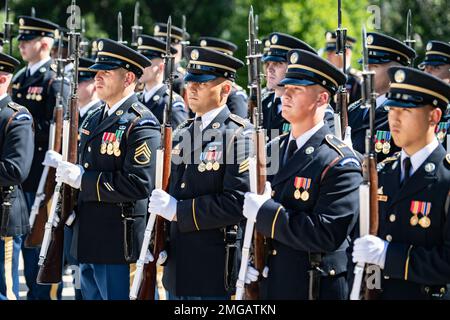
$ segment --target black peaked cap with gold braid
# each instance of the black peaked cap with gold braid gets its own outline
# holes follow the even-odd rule
[[[200,47],[190,46],[185,49],[186,57],[189,57],[189,63],[187,67],[187,73],[185,77],[185,81],[204,82],[212,80],[216,78],[221,77],[234,81],[236,77],[237,68],[238,69],[244,66],[243,62],[236,58],[218,51]]]
[[[408,67],[392,67],[387,71],[391,82],[389,91],[386,95],[387,99],[383,105],[388,107],[415,108],[422,107],[425,105],[429,105],[440,108],[445,111],[450,101],[450,85],[430,74]]]
[[[150,59],[157,58],[164,58],[166,50],[166,41],[158,38],[146,35],[140,35],[137,41],[138,45],[137,50],[146,57]],[[171,53],[176,54],[178,50],[171,46]]]
[[[372,33],[367,33],[366,41],[368,50],[368,64],[382,64],[390,62],[397,62],[405,66],[409,65],[411,60],[416,57],[416,52],[411,48],[404,43],[392,37],[379,33],[370,32]]]
[[[16,59],[15,58],[3,53],[0,53],[0,71],[8,73],[14,73],[15,69],[20,65],[20,62]]]
[[[234,43],[219,38],[211,37],[200,37],[199,40],[199,46],[205,48],[214,50],[219,51],[232,56],[234,53],[238,48]]]
[[[285,78],[281,81],[280,85],[297,85],[301,86],[320,85],[328,90],[333,96],[337,91],[339,86],[345,84],[346,80],[346,75],[333,65],[324,59],[317,55],[308,51],[302,50],[291,50],[288,55],[289,62]]]
[[[38,37],[46,37],[55,38],[55,30],[59,29],[58,25],[47,20],[26,16],[19,16],[19,34],[17,40],[20,41],[24,41],[31,40]]]
[[[165,42],[167,38],[167,24],[165,23],[156,23],[154,27],[154,36],[157,37],[162,38]],[[172,25],[171,30],[171,43],[174,44],[180,43],[183,39],[183,31],[182,29]],[[185,32],[185,38],[189,40],[190,36],[189,33]]]
[[[97,48],[98,50],[95,64],[88,68],[95,71],[104,70],[113,70],[119,68],[123,68],[134,73],[139,77],[143,74],[143,70],[147,67],[151,65],[151,61],[146,57],[140,53],[124,45],[109,39],[99,39],[97,42]]]
[[[426,47],[425,58],[423,62],[419,66],[419,68],[423,68],[427,65],[440,66],[438,65],[450,64],[450,44],[442,41],[429,41]]]

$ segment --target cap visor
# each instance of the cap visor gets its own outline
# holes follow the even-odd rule
[[[286,78],[279,83],[279,86],[289,85],[306,86],[315,85],[318,84],[314,82],[309,80],[304,79]]]
[[[268,62],[270,61],[277,62],[287,62],[286,58],[284,57],[276,56],[272,55],[268,55],[262,58],[263,63],[264,62]]]
[[[89,67],[88,69],[93,71],[108,70],[112,70],[117,69],[120,67],[116,65],[115,65],[99,63],[95,63],[95,64]]]
[[[185,78],[184,76],[184,81],[189,82],[200,82],[198,83],[207,82],[213,80],[217,78],[217,76],[205,74],[200,74],[186,73]]]
[[[388,99],[382,105],[382,107],[390,107],[409,108],[417,108],[423,106],[423,105],[405,101],[400,100]]]
[[[32,40],[40,36],[33,34],[21,34],[17,36],[17,41],[27,41]]]

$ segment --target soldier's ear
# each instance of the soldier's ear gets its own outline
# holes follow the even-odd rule
[[[430,113],[430,124],[433,126],[437,125],[440,121],[442,116],[442,110],[439,108],[433,108]]]

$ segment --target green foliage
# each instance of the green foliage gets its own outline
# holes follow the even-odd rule
[[[196,39],[200,36],[213,36],[222,37],[235,43],[239,46],[236,56],[245,61],[247,32],[247,21],[250,5],[254,5],[254,11],[259,17],[259,38],[265,36],[274,31],[287,33],[302,39],[318,50],[325,46],[324,31],[337,29],[337,0],[180,0],[141,0],[140,23],[144,28],[144,33],[152,35],[154,22],[165,22],[170,14],[174,25],[181,27],[182,15],[187,16],[187,29],[191,36],[191,44],[197,44]],[[413,23],[416,35],[418,52],[422,57],[426,41],[434,39],[450,41],[450,12],[447,8],[449,0],[342,0],[343,8],[343,27],[348,28],[348,34],[358,39],[351,62],[354,68],[360,67],[357,63],[361,50],[361,27],[364,22],[369,30],[373,17],[367,9],[374,5],[380,8],[380,29],[376,30],[393,36],[401,40],[405,40],[406,16],[408,9],[412,9]],[[117,12],[122,11],[124,39],[130,42],[135,0],[78,0],[77,4],[81,9],[82,16],[86,21],[86,36],[91,39],[108,36],[117,40]],[[9,2],[12,8],[11,17],[17,24],[17,16],[30,14],[32,5],[36,10],[36,16],[51,20],[64,26],[68,17],[66,10],[72,1],[66,0],[59,2],[32,0],[15,0]],[[247,79],[246,68],[240,71],[238,83],[245,87]],[[15,47],[14,54],[18,57],[18,51]]]

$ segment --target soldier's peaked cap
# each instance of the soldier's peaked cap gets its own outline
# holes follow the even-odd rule
[[[445,42],[439,41],[429,41],[426,47],[425,58],[423,62],[419,66],[419,68],[423,68],[427,65],[432,65],[437,66],[446,64],[450,64],[450,44]]]
[[[366,42],[368,50],[368,64],[382,64],[390,62],[397,62],[405,66],[409,65],[411,59],[416,57],[416,53],[413,49],[409,47],[404,43],[392,37],[379,33],[372,32],[367,34]]]
[[[387,99],[383,105],[388,106],[407,108],[417,108],[426,105],[430,105],[441,108],[444,113],[450,101],[450,85],[438,78],[430,74],[408,67],[392,67],[387,71],[391,82],[389,91],[386,95]]]
[[[151,65],[151,61],[147,57],[128,47],[115,41],[108,39],[99,39],[97,42],[97,48],[98,50],[95,62],[89,69],[98,71],[101,70],[113,70],[119,68],[123,68],[134,73],[139,77],[141,76],[145,68]]]
[[[236,77],[237,68],[238,69],[244,66],[243,62],[236,58],[215,50],[208,49],[200,47],[190,46],[185,49],[185,54],[189,59],[189,63],[187,67],[187,73],[185,77],[185,81],[200,82],[204,82],[212,80],[216,78],[221,77],[234,81]]]
[[[157,58],[162,58],[165,56],[166,48],[166,41],[158,39],[158,38],[146,35],[140,35],[138,39],[138,52],[142,53],[145,56],[150,59]],[[176,54],[178,50],[171,46],[171,53]]]
[[[14,73],[15,69],[20,65],[20,62],[16,59],[6,54],[2,53],[0,53],[0,71],[8,73]]]
[[[47,20],[26,16],[19,16],[19,34],[17,39],[20,41],[23,40],[28,41],[26,40],[31,40],[38,37],[46,37],[55,38],[55,32],[59,27],[58,25]]]
[[[238,48],[234,43],[219,38],[209,37],[200,37],[199,40],[199,45],[204,48],[215,50],[222,52],[229,55],[233,55],[234,53]]]
[[[281,62],[288,62],[287,55],[290,50],[295,49],[300,49],[308,51],[317,54],[317,52],[309,45],[305,42],[292,36],[278,32],[274,32],[269,35],[268,39],[270,43],[269,49],[267,53],[263,58],[264,62],[270,61]]]
[[[301,86],[320,85],[327,89],[333,96],[337,91],[339,86],[345,84],[346,80],[346,75],[329,62],[315,54],[308,51],[295,49],[290,51],[288,55],[289,62],[285,78],[281,81],[280,85],[297,85]]]

